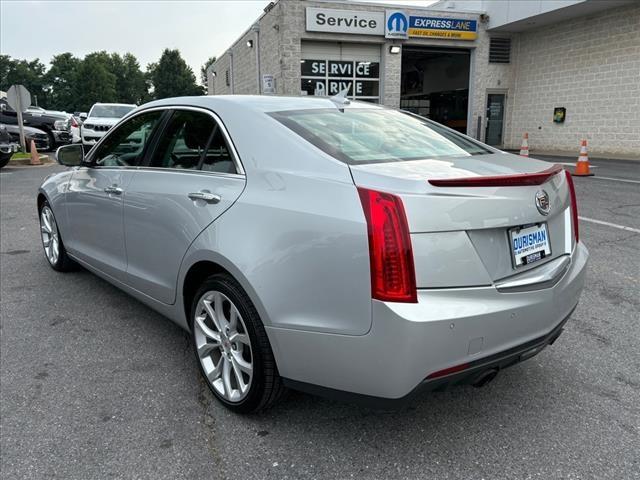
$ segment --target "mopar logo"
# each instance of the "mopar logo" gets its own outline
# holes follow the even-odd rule
[[[409,20],[407,15],[401,11],[386,11],[385,37],[390,38],[407,38],[407,34],[409,25]]]

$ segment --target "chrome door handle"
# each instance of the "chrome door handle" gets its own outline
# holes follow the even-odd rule
[[[112,186],[104,188],[104,190],[107,194],[111,194],[120,195],[123,193],[123,189],[114,185],[112,185]]]
[[[208,192],[193,192],[188,194],[188,197],[192,200],[203,200],[208,203],[215,204],[219,203],[221,200],[221,196],[219,195]]]

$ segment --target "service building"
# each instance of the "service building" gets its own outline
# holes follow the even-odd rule
[[[208,69],[208,93],[214,94],[334,95],[347,88],[349,98],[380,103],[426,116],[488,143],[506,149],[519,149],[523,133],[527,132],[532,150],[577,153],[582,138],[589,140],[590,152],[596,155],[640,158],[640,2],[632,0],[471,0],[465,1],[443,0],[425,8],[350,1],[280,0],[269,4],[259,19]]]

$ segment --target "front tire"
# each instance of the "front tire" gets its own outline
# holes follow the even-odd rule
[[[239,413],[257,412],[268,408],[280,399],[286,390],[279,376],[271,348],[263,325],[257,311],[246,293],[232,277],[226,274],[217,274],[209,277],[195,294],[191,310],[191,337],[200,370],[209,387],[218,400],[228,408]]]
[[[63,272],[74,270],[77,264],[68,256],[58,229],[55,217],[48,201],[44,201],[40,209],[39,215],[40,219],[40,228],[43,247],[45,255],[51,267],[55,270]]]
[[[2,153],[0,155],[0,168],[2,168],[6,166],[9,162],[12,156],[12,154],[10,153],[6,154]]]

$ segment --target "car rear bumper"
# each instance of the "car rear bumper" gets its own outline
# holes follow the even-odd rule
[[[554,286],[533,291],[499,292],[495,286],[468,288],[419,290],[417,304],[388,303],[373,301],[372,327],[368,334],[361,336],[338,335],[267,327],[280,374],[290,386],[317,393],[321,390],[355,394],[364,397],[375,397],[379,400],[402,400],[420,390],[433,390],[460,383],[473,383],[482,371],[493,368],[501,369],[537,353],[560,334],[563,325],[577,304],[584,284],[588,252],[584,244],[578,244],[573,253],[570,266]],[[467,365],[463,371],[433,379],[427,378],[437,373],[463,364]]]
[[[564,318],[551,332],[541,337],[496,354],[471,361],[463,371],[456,372],[436,378],[425,379],[404,397],[396,398],[386,398],[354,393],[322,387],[312,384],[284,378],[285,385],[293,389],[341,401],[360,404],[369,407],[386,409],[387,408],[397,408],[408,404],[421,394],[434,391],[443,391],[453,386],[470,385],[482,386],[493,378],[502,370],[535,356],[548,346],[553,344],[561,334],[564,326],[571,314]]]

